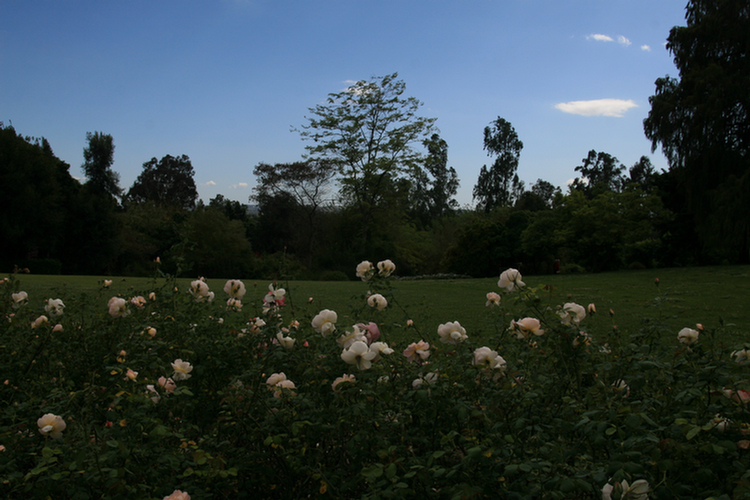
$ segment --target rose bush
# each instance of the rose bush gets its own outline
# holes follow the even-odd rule
[[[20,284],[12,279],[0,286],[0,494],[4,498],[118,499],[123,498],[337,498],[468,498],[566,499],[570,498],[729,499],[750,498],[750,372],[750,345],[729,345],[720,326],[684,332],[678,319],[644,321],[642,331],[619,332],[610,317],[584,310],[563,293],[526,285],[518,272],[507,272],[497,291],[477,290],[475,300],[485,309],[489,327],[467,333],[457,321],[442,317],[440,329],[422,329],[414,308],[400,302],[387,274],[392,265],[368,266],[361,269],[367,281],[352,304],[322,304],[339,310],[320,309],[315,301],[293,300],[294,285],[244,290],[232,279],[226,294],[245,303],[241,309],[210,301],[208,287],[202,279],[181,287],[174,280],[156,280],[153,288],[107,299],[98,292],[86,297],[59,294],[66,311],[49,324],[42,297],[17,295]],[[366,302],[377,293],[390,304],[380,311]]]

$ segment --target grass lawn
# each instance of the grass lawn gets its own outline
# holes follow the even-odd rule
[[[667,328],[665,335],[675,335],[682,328],[701,323],[708,329],[719,327],[723,321],[728,342],[750,341],[750,266],[724,266],[611,272],[598,274],[528,276],[523,278],[528,286],[549,285],[550,304],[554,306],[571,301],[584,305],[595,303],[599,315],[588,321],[596,321],[600,327],[610,328],[613,323],[623,335],[639,330],[645,319],[657,320]],[[450,321],[459,321],[472,337],[493,331],[495,327],[485,305],[487,292],[499,291],[496,278],[486,279],[439,280],[393,280],[393,298],[389,297],[390,307],[400,312],[389,316],[404,322],[410,318],[421,331],[434,335],[438,325]],[[88,276],[65,276],[19,275],[22,290],[28,291],[31,305],[41,310],[44,299],[52,297],[75,301],[83,293],[101,298],[103,308],[111,295],[129,296],[150,291],[166,284],[164,279],[107,277],[114,281],[110,289],[103,289],[101,283],[104,277]],[[337,310],[342,326],[352,321],[346,319],[352,307],[362,305],[368,285],[360,281],[339,282],[293,281],[280,283],[287,289],[289,303],[304,315],[326,309]],[[268,281],[244,279],[248,292],[244,301],[248,317],[255,316],[268,285]],[[217,300],[223,300],[224,279],[208,279],[209,286],[216,294]],[[179,279],[177,285],[187,290],[190,279]],[[659,286],[655,286],[655,278],[659,278]],[[610,319],[609,309],[615,312]],[[310,296],[314,301],[308,306]]]

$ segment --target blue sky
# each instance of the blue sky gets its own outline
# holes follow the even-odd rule
[[[294,162],[303,156],[305,143],[292,129],[305,124],[309,109],[354,81],[398,72],[406,84],[406,94],[423,101],[422,116],[438,118],[436,124],[449,147],[449,165],[455,167],[461,182],[457,200],[464,206],[472,203],[471,193],[482,165],[492,163],[482,148],[483,128],[499,116],[511,122],[524,144],[518,172],[529,188],[539,177],[560,186],[575,176],[574,169],[592,148],[613,155],[628,167],[646,154],[659,169],[668,167],[659,150],[652,154],[642,128],[657,78],[678,73],[664,44],[672,26],[684,24],[685,0],[545,0],[447,1],[433,0],[365,1],[352,0],[80,1],[1,0],[0,5],[0,122],[11,123],[19,134],[47,138],[56,155],[71,165],[71,174],[80,178],[86,132],[100,131],[113,136],[116,148],[113,169],[121,174],[121,187],[128,189],[149,159],[188,154],[196,171],[195,179],[201,198],[206,202],[218,193],[246,203],[255,183],[252,168],[259,163]]]

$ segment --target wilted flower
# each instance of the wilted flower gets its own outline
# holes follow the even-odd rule
[[[501,301],[501,298],[499,294],[495,292],[490,292],[486,294],[487,302],[486,301],[486,306],[499,306]]]
[[[614,496],[622,500],[648,500],[649,483],[645,480],[637,480],[630,486],[626,480],[623,480],[622,483],[615,483],[615,485],[606,484],[602,489],[602,500],[611,500],[613,492],[616,490],[620,490],[620,497]]]
[[[745,349],[739,350],[732,352],[731,357],[732,357],[736,358],[736,362],[740,364],[743,363],[748,362],[750,359],[750,352],[747,348]]]
[[[415,390],[419,388],[424,384],[433,385],[438,381],[438,376],[437,372],[430,372],[424,375],[420,375],[420,377],[416,379],[412,382],[412,386]]]
[[[134,381],[137,379],[138,373],[138,372],[128,368],[126,372],[126,380],[128,379],[132,381]]]
[[[155,388],[153,384],[149,384],[145,386],[148,392],[149,393],[151,393],[150,399],[155,403],[159,403],[161,399],[161,395],[159,393]]]
[[[586,317],[586,311],[584,307],[576,303],[569,302],[564,304],[557,314],[560,316],[561,320],[564,324],[571,324],[571,322],[577,324]]]
[[[343,376],[339,377],[336,378],[332,384],[332,390],[334,390],[335,391],[340,384],[346,382],[351,383],[355,383],[356,379],[354,375],[344,374]]]
[[[31,328],[37,328],[43,325],[44,324],[48,323],[48,319],[45,315],[41,315],[31,324]]]
[[[156,296],[155,292],[150,292],[148,296],[149,300],[154,301],[156,300]]]
[[[62,315],[65,307],[64,302],[60,299],[55,299],[49,298],[45,307],[45,311],[50,317],[54,318]]]
[[[37,422],[41,435],[49,436],[54,439],[60,439],[62,436],[62,432],[66,429],[66,424],[62,417],[49,413],[39,418]]]
[[[379,271],[379,275],[384,278],[390,276],[394,272],[396,267],[394,263],[390,260],[386,259],[386,260],[378,262],[377,267]]]
[[[526,285],[522,280],[522,275],[518,270],[513,268],[509,268],[501,273],[498,283],[498,287],[506,289],[509,293],[517,290]]]
[[[281,331],[277,333],[276,337],[278,341],[281,346],[288,350],[292,349],[295,342],[295,339],[294,339],[290,337],[285,337]]]
[[[234,298],[230,297],[227,301],[227,310],[240,311],[242,307],[242,305],[241,300]]]
[[[612,384],[613,389],[617,392],[618,392],[622,393],[623,397],[627,397],[629,395],[630,391],[628,384],[622,379],[619,379]]]
[[[466,334],[466,330],[462,327],[458,321],[454,322],[448,322],[448,323],[439,325],[438,329],[438,333],[442,342],[450,344],[457,344],[464,341],[469,337]]]
[[[538,336],[544,335],[544,330],[540,328],[541,326],[540,321],[535,318],[528,317],[517,321],[512,320],[509,329],[515,332],[517,338],[522,339],[528,337],[529,333]]]
[[[403,351],[403,355],[410,361],[417,361],[418,359],[425,360],[430,356],[430,344],[421,340],[417,343],[412,343]]]
[[[593,315],[594,314],[596,313],[596,307],[594,303],[590,303],[587,308],[588,313]]]
[[[335,324],[338,319],[336,312],[327,309],[323,309],[312,319],[312,326],[315,331],[326,337],[336,330],[336,326]]]
[[[232,298],[240,300],[245,296],[246,290],[245,286],[243,282],[239,280],[228,280],[225,284],[223,290]]]
[[[380,294],[373,294],[368,297],[367,301],[370,306],[375,308],[378,310],[382,310],[387,307],[388,303],[384,296]]]
[[[163,498],[163,500],[191,500],[191,498],[189,494],[180,490],[175,490],[173,493],[168,496]]]
[[[697,342],[700,333],[696,330],[688,328],[683,328],[677,335],[678,340],[682,343],[689,346]]]
[[[130,313],[127,308],[127,301],[120,297],[112,297],[108,302],[109,313],[112,317],[117,318],[121,318],[126,316]]]
[[[724,418],[719,414],[716,414],[714,418],[708,423],[713,426],[712,427],[720,432],[724,432],[730,424],[730,422],[728,419]]]
[[[189,362],[178,359],[171,363],[172,367],[174,371],[173,375],[173,379],[176,381],[186,380],[191,377],[190,373],[193,369],[193,366]]]
[[[370,351],[375,352],[376,354],[372,361],[374,362],[379,360],[382,355],[387,355],[391,354],[395,351],[386,344],[387,343],[381,342],[373,342],[369,347]]]
[[[19,292],[10,294],[13,301],[12,308],[17,309],[24,305],[28,303],[28,296],[27,292],[23,291],[19,291]]]
[[[379,353],[371,351],[365,342],[360,340],[354,342],[346,349],[341,354],[341,359],[347,363],[355,365],[361,370],[370,369],[372,361]]]
[[[362,281],[366,281],[370,279],[374,273],[373,264],[369,261],[365,260],[358,264],[356,268],[356,276],[362,279]]]
[[[140,309],[144,309],[143,308],[146,304],[146,300],[144,297],[140,296],[135,296],[137,297],[132,297],[129,302]]]
[[[347,349],[349,347],[355,342],[359,341],[366,342],[366,338],[364,332],[360,329],[358,325],[354,325],[351,332],[345,331],[340,337],[336,339],[337,344],[343,349]]]

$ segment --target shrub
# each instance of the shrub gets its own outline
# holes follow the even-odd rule
[[[720,329],[684,328],[679,335],[658,321],[645,322],[643,330],[629,336],[620,335],[610,318],[573,303],[555,304],[543,287],[521,286],[519,291],[488,294],[486,315],[495,323],[495,332],[481,337],[447,317],[437,331],[425,331],[408,319],[387,277],[363,263],[362,295],[336,312],[288,302],[285,291],[272,284],[262,301],[252,303],[239,283],[214,291],[197,279],[187,291],[170,280],[107,302],[106,283],[91,296],[64,297],[64,314],[34,309],[17,294],[18,282],[6,280],[0,306],[0,382],[0,492],[7,498],[162,498],[180,489],[195,499],[212,498],[600,498],[605,487],[617,493],[631,487],[631,498],[647,489],[649,498],[750,498],[748,384],[750,346],[725,346]]]

